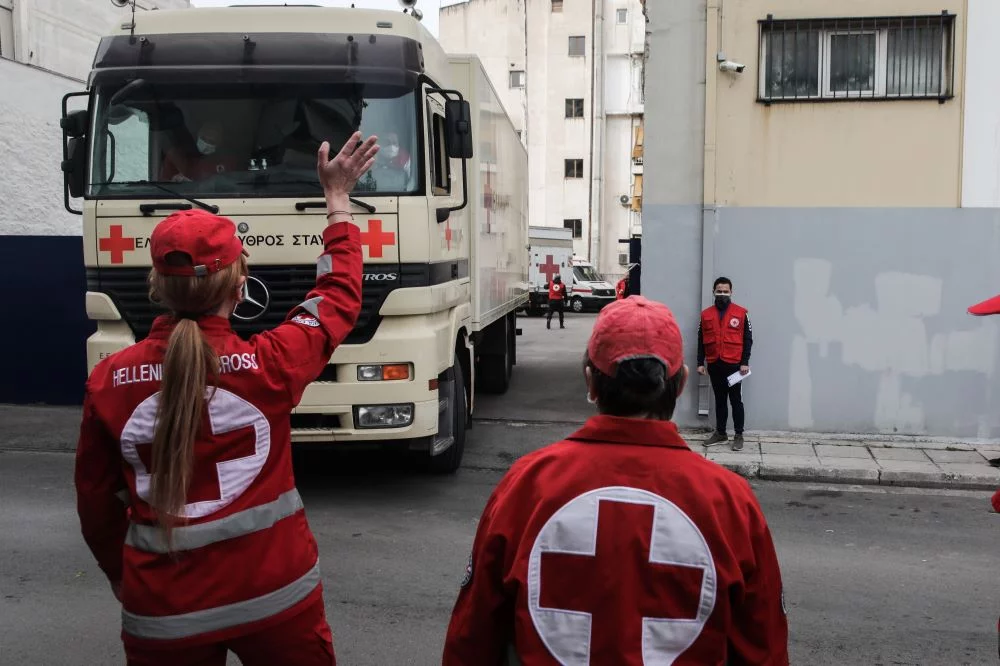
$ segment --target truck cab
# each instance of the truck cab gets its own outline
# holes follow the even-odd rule
[[[526,302],[527,260],[516,251],[527,243],[526,155],[477,58],[449,55],[417,19],[399,12],[295,6],[253,6],[142,12],[101,39],[85,92],[68,95],[63,101],[64,169],[67,209],[82,215],[88,314],[98,329],[87,342],[89,366],[146,336],[159,309],[148,300],[149,238],[154,225],[173,211],[201,207],[232,219],[251,257],[247,299],[234,313],[234,330],[246,337],[277,325],[313,286],[325,219],[325,201],[316,173],[316,152],[322,140],[339,147],[355,130],[378,137],[381,148],[376,166],[360,179],[351,199],[363,246],[363,305],[357,324],[292,414],[292,442],[326,445],[398,443],[425,456],[434,471],[452,471],[459,466],[476,390],[506,391],[515,356],[515,310]]]

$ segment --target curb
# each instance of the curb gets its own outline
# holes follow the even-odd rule
[[[903,471],[887,470],[874,467],[816,467],[766,464],[753,461],[740,462],[714,461],[729,470],[749,480],[810,482],[834,484],[940,489],[994,491],[1000,486],[997,477],[985,471],[981,474],[958,474],[942,472]]]

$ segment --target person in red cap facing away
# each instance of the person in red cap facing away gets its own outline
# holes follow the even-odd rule
[[[679,327],[668,307],[637,295],[606,305],[596,321],[583,363],[589,399],[601,412],[568,438],[519,459],[499,483],[486,504],[448,630],[443,657],[444,666],[492,666],[514,662],[527,666],[672,664],[676,666],[715,664],[788,665],[787,630],[779,565],[767,524],[748,482],[688,448],[670,417],[688,378]]]
[[[564,307],[566,295],[566,287],[562,282],[560,275],[555,275],[549,286],[549,308],[547,316],[547,328],[551,328],[551,323],[553,312],[558,312],[560,328],[565,328],[564,323]]]
[[[327,142],[319,148],[318,171],[329,209],[315,287],[279,327],[243,341],[230,327],[229,316],[241,300],[248,273],[246,255],[232,222],[199,209],[175,213],[158,224],[151,234],[150,298],[170,311],[156,320],[147,338],[99,363],[88,378],[75,471],[78,511],[84,537],[122,605],[123,640],[128,665],[223,666],[231,649],[246,666],[335,664],[331,633],[325,618],[317,550],[292,473],[289,415],[308,384],[320,374],[334,350],[353,328],[360,312],[362,255],[359,230],[353,223],[348,196],[358,178],[370,168],[378,149],[373,136],[362,143],[357,132],[331,161]]]

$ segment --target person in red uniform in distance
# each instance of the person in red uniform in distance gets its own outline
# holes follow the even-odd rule
[[[122,634],[128,665],[224,666],[230,649],[248,666],[335,664],[332,639],[324,612],[317,548],[295,486],[290,449],[290,412],[355,324],[360,311],[362,255],[359,229],[353,224],[348,196],[359,176],[369,169],[378,149],[373,136],[361,144],[357,132],[331,161],[327,142],[319,149],[318,170],[329,208],[315,287],[280,326],[244,341],[231,329],[228,318],[242,297],[247,274],[246,255],[232,222],[199,209],[175,213],[158,224],[151,234],[151,298],[171,311],[155,321],[148,338],[98,363],[88,380],[75,471],[77,502],[83,535],[122,605]]]
[[[714,305],[702,311],[698,335],[697,361],[699,374],[709,375],[715,399],[716,432],[706,440],[705,445],[712,445],[727,441],[728,401],[732,404],[733,420],[735,434],[732,449],[736,451],[742,450],[744,443],[744,433],[745,412],[742,400],[742,382],[729,386],[728,377],[739,371],[743,375],[749,374],[749,360],[753,342],[751,326],[747,310],[732,302],[732,283],[727,277],[718,277],[713,284]]]
[[[607,305],[598,317],[587,348],[584,371],[590,399],[601,412],[568,438],[519,459],[495,488],[483,511],[466,571],[449,626],[443,656],[443,666],[469,666],[586,664],[616,666],[729,664],[786,665],[788,635],[779,565],[765,518],[747,481],[689,449],[670,419],[687,378],[680,330],[668,307],[636,295]]]
[[[628,284],[628,276],[625,276],[617,282],[616,287],[616,300],[620,300],[626,297],[627,290]]]
[[[564,323],[564,309],[566,294],[566,287],[561,280],[561,276],[555,274],[549,286],[549,305],[547,317],[547,328],[551,328],[551,323],[553,312],[558,312],[560,328],[565,328]]]

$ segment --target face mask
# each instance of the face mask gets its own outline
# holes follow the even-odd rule
[[[394,158],[398,156],[399,152],[399,145],[392,145],[387,147],[387,153],[390,158]]]
[[[198,138],[197,143],[197,147],[200,153],[205,155],[209,155],[215,152],[216,146],[207,142],[200,138]]]
[[[728,307],[731,301],[731,296],[727,295],[715,295],[715,306],[721,309]]]

